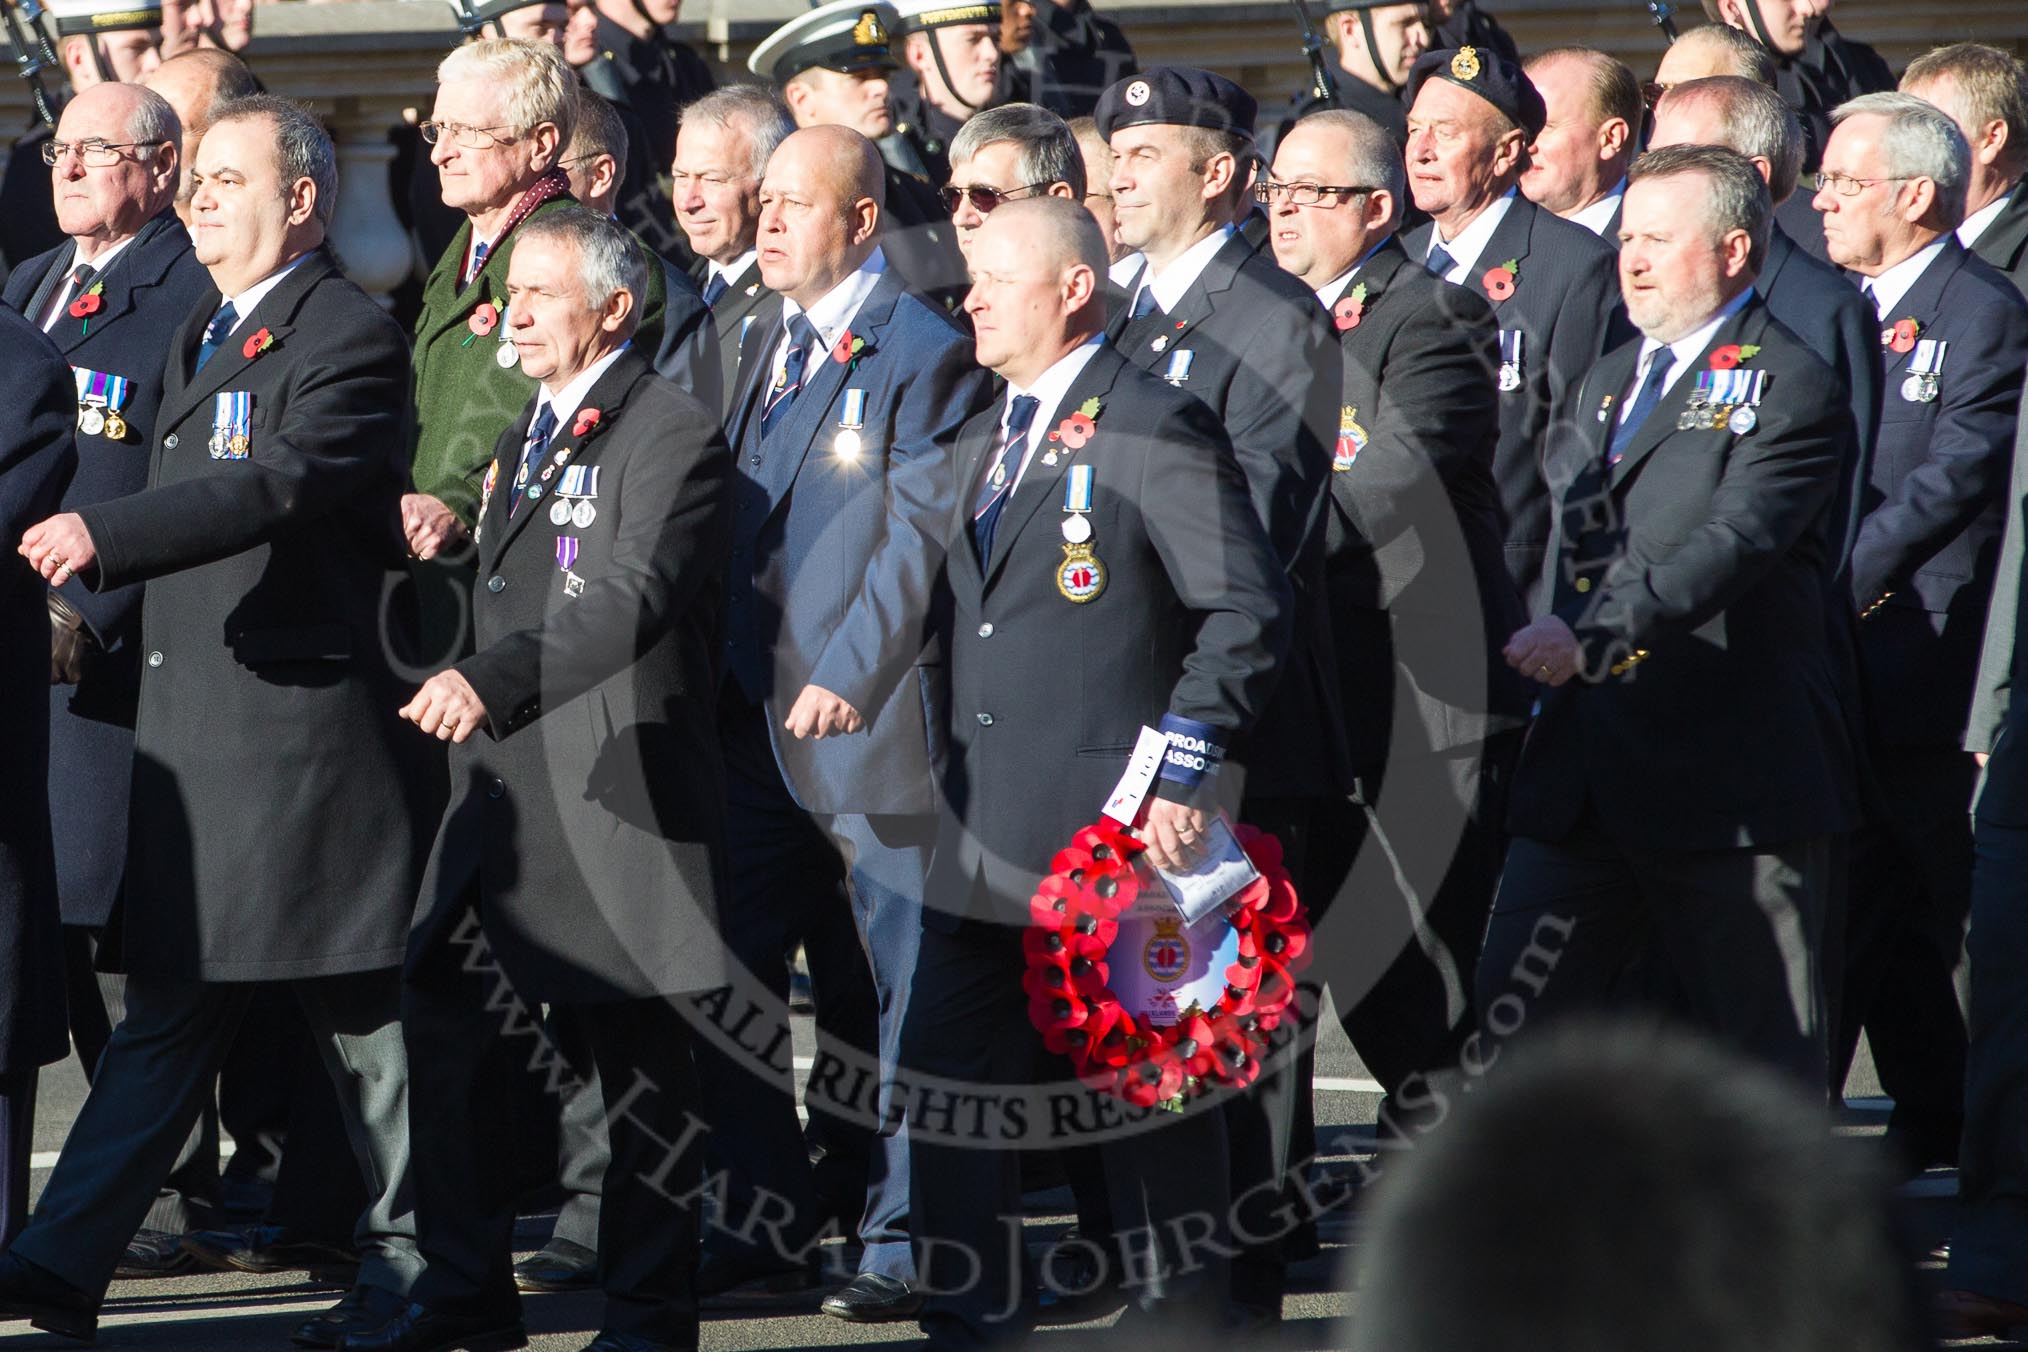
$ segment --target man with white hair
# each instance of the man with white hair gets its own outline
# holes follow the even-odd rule
[[[569,199],[568,177],[560,165],[574,130],[576,82],[554,45],[525,40],[486,39],[454,50],[438,67],[439,88],[431,118],[420,126],[440,178],[443,201],[467,218],[426,281],[415,329],[413,367],[412,491],[402,501],[403,527],[412,556],[425,561],[463,553],[477,519],[483,477],[497,435],[513,418],[532,388],[511,338],[504,285],[516,227]],[[444,656],[459,644],[462,606],[447,590],[470,585],[462,567],[454,575],[435,569],[425,596],[426,639]]]
[[[2005,515],[2014,430],[2028,358],[2028,306],[2010,282],[1960,245],[1971,154],[1951,116],[1910,93],[1866,95],[1837,108],[1815,199],[1832,261],[1859,275],[1878,316],[1884,385],[1881,425],[1850,568],[1850,600],[1858,609],[1865,729],[1882,804],[1878,818],[1854,842],[1834,1069],[1865,1027],[1884,1088],[1897,1102],[1888,1129],[1910,1168],[1957,1159],[1967,1037],[1955,980],[1962,967],[1973,863],[1970,809],[1978,768],[1963,746]]]
[[[713,666],[718,585],[733,518],[732,463],[713,411],[655,374],[632,340],[649,265],[631,234],[608,217],[572,206],[527,225],[507,276],[511,336],[535,391],[496,443],[480,506],[479,558],[487,583],[474,594],[475,653],[429,677],[402,711],[423,737],[452,744],[453,791],[420,892],[404,982],[402,1028],[413,1058],[430,1072],[412,1086],[417,1217],[426,1269],[406,1310],[379,1329],[346,1339],[356,1352],[429,1352],[458,1347],[516,1348],[526,1343],[509,1242],[514,1218],[511,1064],[541,1042],[529,1012],[503,1026],[497,1001],[504,981],[517,1002],[568,1015],[597,1073],[611,1155],[600,1209],[598,1274],[606,1302],[595,1352],[644,1352],[697,1346],[698,1193],[674,1164],[698,1106],[687,997],[724,983],[727,963],[712,921],[725,875],[724,786],[715,745]]]
[[[1682,146],[1647,154],[1630,169],[1618,268],[1630,318],[1643,336],[1608,353],[1574,389],[1548,448],[1556,528],[1541,616],[1508,639],[1505,661],[1543,687],[1509,796],[1510,847],[1478,967],[1480,1017],[1497,1029],[1514,990],[1528,990],[1528,1028],[1579,1010],[1642,1008],[1657,968],[1691,1021],[1822,1091],[1825,1053],[1820,947],[1829,890],[1832,838],[1857,823],[1854,756],[1835,694],[1826,586],[1829,519],[1850,419],[1833,374],[1758,301],[1753,285],[1765,255],[1771,206],[1764,180],[1740,155],[1720,147]],[[1685,780],[1680,768],[1716,745],[1727,748],[1727,774]]]
[[[1959,242],[1995,268],[2010,275],[2018,288],[2028,294],[2028,70],[2018,58],[1986,44],[1961,43],[1935,50],[1908,65],[1900,88],[1937,105],[1952,116],[1965,136],[1971,152],[1965,218],[1957,231]]]

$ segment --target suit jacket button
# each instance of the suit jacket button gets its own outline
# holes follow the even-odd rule
[[[981,623],[977,631],[977,636],[983,639],[991,637],[994,632],[994,626],[991,622]]]
[[[994,722],[994,716],[987,712],[981,712],[976,715],[978,724],[982,726],[991,726]]]
[[[1579,577],[1575,582],[1575,589],[1580,593],[1587,593],[1591,588],[1591,580],[1586,577]]]
[[[761,463],[761,456],[757,454],[750,456],[749,464],[753,467],[758,467]]]
[[[170,433],[164,439],[164,448],[170,450],[175,449],[179,442],[178,434]]]
[[[496,594],[502,592],[507,584],[503,576],[495,575],[489,578],[486,585],[489,591]]]
[[[492,799],[501,799],[504,795],[505,787],[503,779],[494,778],[488,782],[486,792],[488,797]]]
[[[164,658],[163,653],[158,650],[149,652],[147,659],[147,664],[152,668],[158,668],[163,664]]]

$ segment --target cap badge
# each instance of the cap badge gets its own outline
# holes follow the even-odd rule
[[[1459,49],[1452,59],[1449,67],[1452,75],[1457,79],[1468,82],[1476,79],[1482,73],[1482,65],[1475,47],[1465,46]]]
[[[1124,91],[1124,100],[1129,106],[1140,107],[1147,103],[1151,94],[1150,86],[1145,80],[1135,79]]]
[[[876,46],[885,45],[888,39],[887,34],[876,12],[869,10],[863,12],[858,22],[852,30],[852,37],[856,46]]]

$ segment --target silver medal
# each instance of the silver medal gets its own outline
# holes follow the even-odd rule
[[[1092,537],[1092,528],[1087,517],[1082,513],[1069,513],[1062,522],[1061,532],[1065,541],[1073,545],[1086,543]]]
[[[1700,419],[1698,413],[1691,411],[1684,411],[1679,417],[1677,425],[1679,430],[1687,431],[1694,430],[1698,427]]]
[[[1727,422],[1728,427],[1733,434],[1743,436],[1752,432],[1757,425],[1757,414],[1752,406],[1740,406],[1732,412]]]
[[[1513,363],[1503,363],[1500,369],[1498,379],[1498,387],[1501,392],[1512,392],[1520,388],[1521,382],[1519,370]]]
[[[1168,337],[1165,335],[1160,335],[1153,339],[1151,345],[1151,350],[1158,353],[1164,351],[1168,345]]]
[[[569,523],[572,519],[572,511],[571,504],[566,500],[560,497],[553,501],[548,514],[551,524],[561,527]]]
[[[85,434],[95,436],[101,434],[105,427],[105,417],[100,407],[88,405],[82,409],[78,422],[79,430]]]
[[[595,521],[597,513],[594,504],[588,499],[580,499],[570,514],[571,523],[578,529],[588,529]]]
[[[859,432],[851,428],[841,428],[834,437],[833,452],[839,459],[850,460],[855,459],[861,454],[862,442]]]
[[[502,369],[513,369],[518,366],[519,358],[517,348],[510,342],[499,343],[495,361]]]

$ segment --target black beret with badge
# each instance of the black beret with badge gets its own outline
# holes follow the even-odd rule
[[[842,73],[870,70],[893,71],[900,66],[889,45],[901,22],[895,9],[887,3],[868,3],[864,0],[836,0],[799,15],[772,32],[756,46],[746,62],[751,73],[782,83],[807,70],[822,68]]]
[[[1455,49],[1425,52],[1415,63],[1406,86],[1406,103],[1412,108],[1419,91],[1430,78],[1439,79],[1477,94],[1519,127],[1531,142],[1540,134],[1547,120],[1544,100],[1524,72],[1492,51],[1466,46]]]
[[[1204,127],[1252,138],[1257,114],[1257,101],[1236,83],[1212,72],[1190,67],[1157,66],[1111,85],[1100,98],[1094,116],[1099,135],[1109,139],[1117,129],[1138,125],[1174,125]]]

